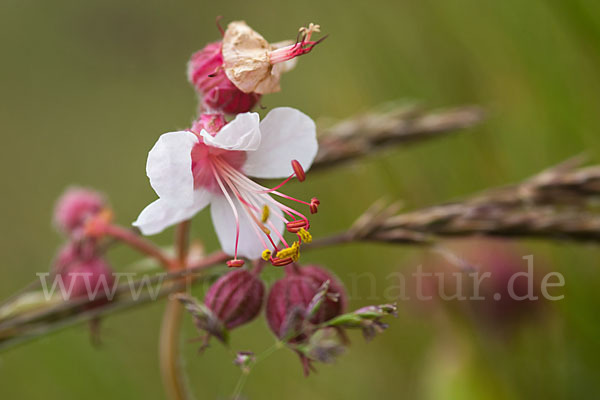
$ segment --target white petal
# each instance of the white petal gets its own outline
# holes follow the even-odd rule
[[[182,207],[163,198],[161,198],[148,205],[140,214],[137,219],[132,225],[138,227],[144,235],[151,235],[159,233],[168,227],[188,219],[204,208],[208,205],[212,197],[210,193],[206,191],[202,191],[198,190],[193,193],[193,204],[187,207]]]
[[[261,135],[259,127],[259,115],[256,113],[243,113],[237,115],[235,119],[227,124],[214,136],[203,130],[200,132],[205,144],[215,147],[230,150],[247,151],[251,151],[255,150],[259,147],[261,139]]]
[[[274,108],[268,113],[264,120],[260,123],[261,141],[259,148],[253,152],[248,152],[246,161],[242,169],[247,175],[261,178],[282,178],[291,175],[293,171],[291,164],[292,159],[298,160],[305,171],[309,169],[317,153],[318,147],[315,122],[309,117],[296,109],[286,107]]]
[[[234,213],[227,199],[223,196],[214,196],[211,202],[211,213],[214,226],[222,248],[224,252],[230,255],[234,255],[235,251],[236,233],[236,222]],[[265,248],[253,227],[256,225],[246,213],[240,202],[236,199],[232,199],[238,212],[240,228],[238,248],[238,256],[253,259],[258,259]],[[273,227],[267,224],[264,225],[271,230],[271,236],[276,245],[279,241],[278,236],[275,230],[282,234],[284,225],[282,220],[274,214],[280,215],[279,211],[271,209],[271,215],[268,220],[273,223]],[[265,243],[271,247],[267,237],[262,231],[258,230]],[[264,204],[259,204],[261,210]]]
[[[179,131],[162,134],[156,143],[149,153],[147,161],[146,170],[151,185],[160,198],[167,199],[172,203],[176,203],[182,206],[188,206],[193,202],[194,182],[191,166],[192,162],[191,157],[191,151],[194,145],[198,143],[198,139],[193,133],[186,131]]]

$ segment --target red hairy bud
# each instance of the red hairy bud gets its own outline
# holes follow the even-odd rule
[[[91,190],[75,187],[67,190],[58,200],[54,211],[54,220],[57,227],[62,231],[69,234],[76,233],[82,229],[89,218],[99,214],[105,208],[106,204],[102,195],[97,192]]]
[[[254,275],[246,269],[239,269],[230,272],[220,278],[211,286],[206,294],[204,301],[205,305],[223,322],[227,329],[231,329],[251,321],[259,314],[262,306],[264,295],[264,284]]]
[[[308,307],[313,299],[318,293],[324,282],[329,281],[329,286],[326,297],[308,322],[318,324],[330,320],[343,312],[347,303],[346,296],[343,286],[328,271],[316,266],[309,266],[300,268],[276,282],[272,287],[267,300],[266,313],[269,326],[276,336],[282,339],[294,342],[303,340],[302,326],[309,311]]]
[[[303,276],[312,279],[317,287],[319,287],[329,280],[329,289],[327,293],[333,295],[326,298],[319,310],[319,320],[326,321],[345,312],[347,305],[347,295],[344,286],[334,274],[327,270],[316,265],[301,266],[297,271]],[[337,296],[337,301],[332,298]]]
[[[299,336],[304,313],[311,300],[317,292],[318,288],[311,279],[295,275],[288,275],[278,281],[272,286],[267,300],[266,309],[266,317],[270,328],[278,338],[287,340],[288,333],[299,333],[296,335],[289,335],[293,337],[288,341],[295,341],[301,339]]]
[[[81,252],[80,247],[77,242],[69,242],[60,249],[55,257],[53,264],[53,272],[57,275],[62,275],[66,273],[69,267],[77,261],[80,257]]]
[[[57,275],[63,276],[65,273],[69,272],[69,268],[76,264],[86,260],[97,258],[96,254],[96,248],[94,243],[85,241],[73,241],[67,243],[61,247],[57,253],[53,262],[53,272]]]
[[[247,112],[251,110],[259,100],[261,96],[255,93],[245,93],[239,89],[230,81],[223,68],[222,41],[209,44],[199,51],[193,54],[188,64],[188,80],[196,89],[200,96],[204,107],[209,109],[231,114]]]
[[[96,257],[85,261],[78,260],[73,262],[62,271],[60,275],[63,279],[66,292],[64,294],[66,298],[84,298],[86,297],[96,305],[104,303],[110,299],[114,282],[113,271],[105,260]]]

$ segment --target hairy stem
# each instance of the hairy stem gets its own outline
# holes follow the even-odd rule
[[[189,240],[190,220],[182,222],[177,226],[175,233],[175,244],[177,252],[178,269],[185,269],[187,266],[187,258],[189,247]]]
[[[166,308],[163,317],[160,334],[159,350],[161,375],[168,399],[173,400],[184,400],[188,398],[186,389],[181,370],[182,369],[179,354],[179,335],[183,312],[183,308],[177,300],[168,298]]]
[[[104,228],[104,233],[108,236],[112,237],[123,242],[136,250],[153,258],[160,262],[164,267],[165,269],[169,270],[172,268],[173,262],[170,258],[165,255],[163,251],[151,242],[141,237],[132,230],[116,225],[109,225]]]
[[[180,331],[183,313],[183,307],[180,302],[173,298],[168,298],[167,305],[163,317],[161,328],[159,348],[160,366],[163,383],[167,394],[167,398],[173,400],[184,400],[188,398],[185,382],[183,369],[181,364],[179,346],[179,341]],[[177,262],[173,264],[171,270],[178,271],[184,271],[187,267],[187,257],[189,245],[189,234],[190,220],[181,223],[176,227],[175,236],[175,242],[177,258]]]

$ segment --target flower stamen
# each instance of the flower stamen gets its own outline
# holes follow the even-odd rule
[[[297,233],[301,228],[308,229],[309,227],[309,221],[307,220],[295,220],[287,223],[286,226],[288,232],[293,233]]]
[[[268,262],[271,257],[272,253],[269,249],[266,249],[262,252],[261,257],[262,259]]]
[[[262,223],[268,222],[267,221],[269,217],[270,211],[268,206],[266,205],[263,206],[263,207],[261,219]]]
[[[303,242],[307,243],[311,243],[312,241],[312,236],[306,229],[302,228],[300,228],[297,233],[299,237]]]
[[[284,266],[290,264],[294,262],[292,259],[293,258],[287,257],[289,258],[280,259],[282,258],[272,258],[271,260],[271,264],[274,266]]]
[[[300,163],[296,160],[292,160],[291,164],[294,172],[298,180],[298,181],[302,182],[304,181],[306,176],[303,168]]]
[[[242,267],[245,263],[244,260],[240,259],[233,259],[228,261],[227,262],[227,266],[231,268],[238,268]]]
[[[219,186],[223,194],[226,198],[231,208],[235,218],[236,226],[236,234],[235,243],[234,260],[231,261],[237,261],[237,254],[239,239],[240,228],[239,221],[239,217],[237,209],[230,196],[228,192],[224,186],[218,174],[214,165],[210,164],[212,171]]]
[[[309,206],[311,214],[316,214],[318,210],[318,206],[320,205],[320,201],[315,197],[316,198],[312,198]]]
[[[232,208],[236,221],[236,239],[234,259],[231,264],[237,266],[237,253],[240,231],[239,225],[240,217],[239,210],[242,210],[251,221],[252,229],[263,245],[262,259],[270,261],[273,265],[282,266],[298,260],[300,255],[299,249],[300,243],[312,241],[312,237],[308,231],[310,225],[308,219],[301,213],[275,200],[271,195],[275,195],[310,206],[317,207],[314,204],[288,196],[276,190],[296,176],[300,182],[305,179],[305,171],[297,160],[292,160],[292,168],[295,172],[274,189],[269,189],[251,180],[219,155],[211,155],[210,158],[216,182]],[[290,246],[274,224],[270,215],[274,215],[285,223],[288,231],[297,234],[299,239]],[[285,247],[281,249],[277,247],[271,235],[273,232]],[[233,197],[240,202],[241,209],[233,202]],[[264,239],[263,233],[272,246],[272,251]],[[280,212],[271,213],[271,208]]]
[[[299,242],[294,242],[291,246],[281,250],[277,252],[276,257],[281,259],[290,258],[294,261],[298,261],[300,255],[299,248]]]

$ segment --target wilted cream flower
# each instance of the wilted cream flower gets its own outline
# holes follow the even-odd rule
[[[294,42],[288,41],[270,44],[258,33],[251,28],[243,21],[234,21],[228,25],[224,35],[222,44],[223,66],[225,72],[230,81],[243,92],[248,93],[266,94],[280,91],[279,83],[281,74],[295,67],[295,57],[305,54],[311,51],[314,46],[325,38],[315,41],[310,40],[312,33],[319,32],[319,26],[311,23],[308,28],[300,28],[298,40]]]

